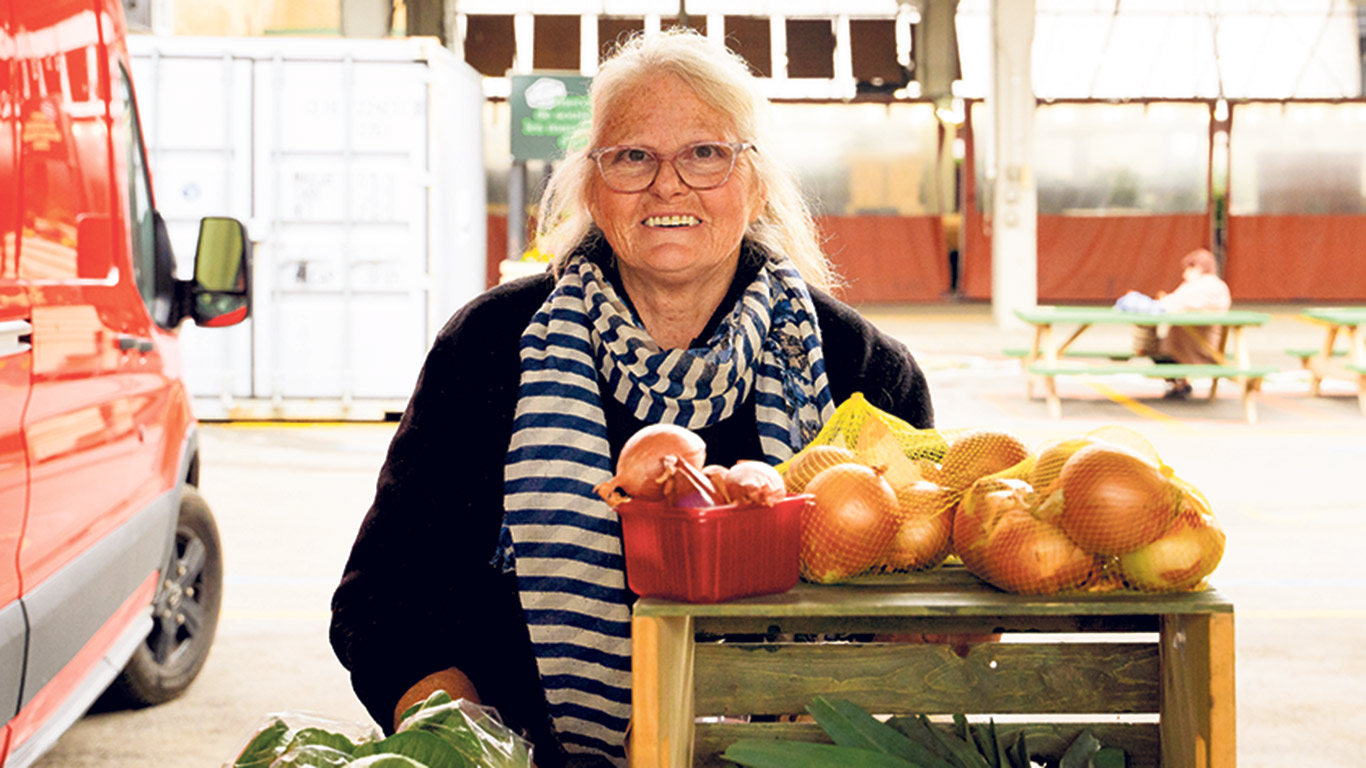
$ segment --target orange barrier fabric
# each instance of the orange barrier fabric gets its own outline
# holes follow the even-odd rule
[[[1191,250],[1208,246],[1210,239],[1209,219],[1204,213],[1133,216],[1083,216],[1039,215],[1037,230],[1038,268],[1036,285],[1040,302],[1112,301],[1131,289],[1151,294],[1174,288],[1181,278],[1180,260]],[[991,294],[991,239],[982,224],[983,217],[973,210],[966,236],[960,292],[967,298],[989,298]]]
[[[817,222],[824,240],[823,247],[846,284],[836,295],[849,304],[942,301],[949,289],[949,274],[944,233],[940,216],[820,216]]]
[[[1366,242],[1366,215],[1257,215],[1229,217],[1226,255],[1226,280],[1235,301],[1261,300],[1366,301],[1366,261],[1361,245]]]
[[[500,269],[500,264],[507,256],[507,215],[488,213],[486,217],[487,228],[486,243],[486,287],[490,288],[498,284],[501,276]]]
[[[847,303],[940,301],[950,288],[943,227],[938,216],[851,216],[847,217],[819,217],[818,222],[824,248],[847,285],[836,294]],[[500,264],[507,255],[507,215],[489,213],[487,219],[486,281],[489,288],[496,285],[500,277]]]

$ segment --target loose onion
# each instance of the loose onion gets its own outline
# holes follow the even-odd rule
[[[616,492],[635,499],[658,501],[664,499],[667,491],[666,482],[671,479],[673,467],[666,464],[666,457],[675,456],[697,468],[705,465],[706,444],[697,434],[683,427],[669,424],[653,424],[640,429],[627,440],[618,459],[615,477],[596,486],[595,491],[610,502]]]
[[[805,448],[790,461],[784,474],[784,482],[789,493],[796,494],[803,493],[808,483],[823,470],[841,463],[855,462],[856,458],[853,452],[843,447],[832,445],[818,445]]]
[[[684,508],[698,508],[715,506],[719,500],[719,495],[715,486],[703,472],[675,456],[668,456],[664,461],[667,477],[662,484],[665,491],[665,498],[674,506]]]
[[[724,477],[728,470],[725,466],[717,464],[708,464],[701,469],[702,473],[712,484],[716,491],[717,501],[721,503],[729,503],[732,501],[727,494],[724,482]]]
[[[1028,447],[1021,438],[1007,431],[981,429],[969,432],[954,440],[945,454],[941,466],[941,484],[952,489],[961,490],[969,487],[979,478],[996,473],[1014,466],[1028,457],[1030,452]]]
[[[891,540],[879,559],[881,565],[885,570],[902,571],[922,570],[939,566],[948,555],[953,522],[953,493],[929,481],[919,481],[896,493],[898,524]]]
[[[721,479],[720,485],[724,488],[723,495],[731,502],[747,506],[769,506],[785,498],[787,494],[783,477],[771,466],[761,461],[749,460],[741,460],[725,472]]]
[[[814,497],[802,514],[800,554],[803,576],[810,582],[833,583],[845,580],[872,567],[886,547],[896,529],[896,497],[888,483],[873,469],[859,464],[843,463],[826,469],[814,477],[804,490]]]
[[[1143,547],[1158,538],[1171,524],[1177,512],[1180,491],[1157,467],[1135,454],[1112,444],[1098,443],[1078,450],[1064,465],[1058,479],[1062,510],[1057,520],[1067,534],[1087,552],[1104,555],[1121,555]]]

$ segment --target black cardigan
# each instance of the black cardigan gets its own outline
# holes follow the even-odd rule
[[[554,286],[554,279],[546,273],[492,288],[463,307],[441,331],[431,349],[379,476],[375,498],[361,526],[332,603],[331,643],[339,659],[350,672],[355,693],[382,728],[389,732],[396,702],[407,689],[431,672],[456,667],[472,680],[485,704],[496,708],[506,724],[533,740],[538,768],[553,768],[563,760],[550,730],[544,697],[514,582],[489,565],[503,520],[503,474],[520,376],[519,337]],[[823,292],[813,291],[829,384],[836,405],[858,391],[875,405],[921,428],[933,426],[931,398],[922,372],[905,345],[881,333],[853,310]],[[761,458],[752,396],[726,420],[696,431],[708,444],[708,463],[729,465],[742,458]],[[614,463],[623,442],[643,424],[610,397],[603,402]],[[758,267],[743,263],[724,307],[729,308]]]

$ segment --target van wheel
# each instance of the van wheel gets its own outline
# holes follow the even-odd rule
[[[173,550],[168,572],[163,574],[153,606],[153,629],[103,696],[102,704],[107,707],[140,707],[162,703],[182,694],[198,674],[206,659],[216,631],[222,594],[222,558],[219,534],[208,505],[193,486],[186,485],[181,500]]]

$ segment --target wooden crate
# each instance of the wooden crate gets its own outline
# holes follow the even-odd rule
[[[813,723],[777,721],[772,716],[800,714],[817,693],[848,698],[876,714],[1011,715],[999,732],[1028,731],[1031,752],[1057,756],[1086,727],[1106,745],[1126,750],[1130,768],[1230,768],[1235,765],[1233,605],[1215,590],[1166,595],[1119,592],[1043,597],[1007,594],[984,584],[960,568],[947,567],[930,574],[878,578],[854,585],[820,586],[803,583],[786,593],[701,606],[647,598],[636,603],[633,620],[633,726],[630,746],[632,767],[733,765],[718,756],[734,740],[746,737],[827,740]],[[879,642],[877,636],[897,633],[1005,634],[1001,642],[981,642],[957,648],[937,643]],[[794,635],[857,635],[844,642],[791,642]],[[754,642],[730,642],[736,634],[753,636]]]

